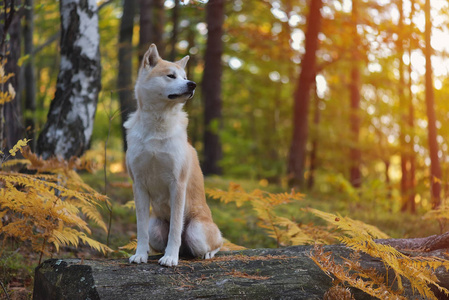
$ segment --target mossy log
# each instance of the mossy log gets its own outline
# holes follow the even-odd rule
[[[130,299],[134,300],[147,299],[195,299],[199,298],[216,299],[323,299],[324,294],[332,287],[332,280],[308,257],[314,246],[295,246],[281,249],[257,249],[238,251],[220,252],[213,260],[180,260],[180,264],[174,268],[169,268],[158,265],[158,256],[152,256],[147,264],[129,264],[126,259],[116,260],[107,260],[55,259],[48,260],[36,268],[33,300],[71,299],[111,299],[115,300]],[[337,263],[342,262],[341,257],[349,258],[352,251],[341,245],[324,246],[324,251],[331,251]],[[386,272],[382,262],[367,255],[361,255],[360,262],[363,268],[373,268],[382,273]],[[442,269],[438,269],[436,273],[442,286],[449,288],[449,275]],[[409,299],[425,299],[414,293],[406,280],[404,286],[405,290],[403,295]],[[445,252],[440,250],[435,252],[419,253],[413,255],[446,257]],[[351,290],[355,299],[373,299],[369,296],[358,290]],[[436,295],[443,300],[443,295]],[[391,273],[390,280],[395,278]]]

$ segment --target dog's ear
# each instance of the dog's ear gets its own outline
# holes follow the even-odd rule
[[[151,44],[149,48],[145,54],[144,53],[143,62],[143,66],[146,67],[147,65],[151,67],[151,68],[155,66],[159,61],[161,59],[158,52],[157,48],[155,44]]]
[[[185,68],[188,61],[190,57],[189,56],[188,54],[187,56],[186,56],[180,60],[175,62],[177,64],[183,68],[183,69]]]

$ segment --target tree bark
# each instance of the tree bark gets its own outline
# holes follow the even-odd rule
[[[119,66],[117,82],[121,116],[123,148],[125,152],[127,151],[126,131],[123,125],[128,118],[129,114],[136,110],[136,102],[134,99],[132,75],[133,74],[132,61],[133,50],[132,45],[135,12],[136,6],[136,0],[123,0],[123,13],[120,26],[119,41],[119,52],[118,54]]]
[[[25,97],[24,101],[25,105],[25,126],[27,138],[32,140],[29,143],[31,149],[34,153],[36,146],[36,134],[35,130],[36,116],[36,78],[35,71],[34,48],[33,42],[34,22],[34,14],[33,10],[34,4],[34,0],[25,0],[25,20],[23,28],[24,36],[24,54],[29,56],[24,67],[24,77],[26,89],[24,93]]]
[[[320,11],[322,4],[322,0],[310,0],[310,4],[309,14],[307,20],[307,30],[305,36],[305,51],[304,56],[301,62],[301,70],[294,96],[293,127],[293,133],[288,162],[288,167],[289,185],[293,187],[302,187],[304,184],[305,158],[307,153],[306,148],[308,136],[308,119],[311,88],[315,82],[316,68],[316,52],[318,48],[318,35],[321,29],[322,16]]]
[[[179,20],[179,10],[180,0],[174,0],[174,6],[172,10],[172,25],[173,25],[171,38],[170,41],[171,49],[169,59],[173,62],[176,58],[177,53],[176,49],[176,45],[178,40]]]
[[[414,139],[415,135],[414,122],[415,117],[414,110],[414,98],[412,90],[412,65],[409,61],[408,70],[408,112],[407,121],[410,134],[410,141],[408,145],[409,162],[410,166],[408,181],[409,179],[408,188],[408,207],[411,213],[415,213],[416,211],[415,195],[416,183],[415,175],[416,171],[416,156],[414,148]],[[414,27],[413,22],[410,22],[408,36],[409,40],[408,51],[408,56],[411,57],[412,51],[412,34]],[[414,4],[414,0],[412,0],[411,3],[410,19],[412,19],[415,11]]]
[[[60,69],[57,81],[57,89],[48,114],[46,124],[38,139],[37,152],[45,159],[57,155],[67,159],[73,156],[80,156],[88,149],[92,133],[94,118],[97,106],[98,94],[101,88],[101,70],[99,46],[98,19],[98,9],[95,0],[60,0],[61,24],[61,39],[60,43],[61,53]]]
[[[308,256],[314,252],[314,246],[294,246],[280,249],[255,249],[240,251],[219,252],[215,258],[210,260],[181,260],[179,266],[172,268],[161,267],[157,262],[158,256],[149,257],[148,263],[137,265],[128,263],[126,259],[114,260],[50,259],[36,268],[33,293],[33,300],[74,299],[127,299],[140,300],[154,298],[161,299],[316,299],[321,299],[333,285],[332,279],[321,270]],[[388,283],[391,287],[396,279],[392,272],[386,269],[384,262],[362,253],[359,260],[361,268],[373,270],[388,278]],[[345,263],[344,259],[350,259],[353,251],[342,245],[323,246],[323,252],[331,252],[335,263],[340,265]],[[412,289],[408,280],[403,280],[403,296],[407,299],[425,299]],[[445,269],[439,267],[435,273],[440,285],[447,288],[449,284],[449,277]],[[447,258],[443,250],[425,253],[410,253],[411,257],[418,256]],[[374,299],[367,294],[354,288],[349,288],[355,299]],[[432,289],[438,299],[447,299],[436,289]]]
[[[140,0],[140,24],[139,47],[139,62],[142,61],[143,55],[148,49],[151,43],[156,44],[159,53],[161,57],[164,57],[164,52],[165,46],[163,40],[163,35],[165,22],[164,13],[164,1],[160,0]]]
[[[218,163],[222,157],[222,148],[219,133],[221,127],[222,119],[221,79],[222,75],[222,66],[221,59],[223,51],[223,43],[222,38],[225,13],[224,8],[225,0],[211,0],[206,5],[206,20],[208,31],[206,49],[204,59],[205,64],[202,82],[202,94],[204,105],[204,152],[203,171],[205,175],[217,174],[221,174],[222,170]]]
[[[420,238],[398,239],[380,239],[375,241],[380,244],[389,245],[399,250],[404,251],[408,250],[413,251],[419,251],[426,252],[449,248],[449,232],[439,235],[434,235],[427,237]]]
[[[425,55],[426,63],[425,86],[426,105],[428,121],[428,135],[429,151],[431,163],[430,168],[430,190],[433,209],[441,205],[441,198],[440,194],[441,190],[441,169],[438,156],[438,151],[437,135],[436,120],[432,70],[431,60],[432,52],[433,52],[430,41],[431,41],[431,36],[432,26],[430,12],[431,9],[430,0],[425,0],[425,18],[426,22],[425,29]]]
[[[319,137],[318,134],[318,129],[320,122],[321,112],[319,106],[321,100],[317,93],[316,86],[315,84],[314,102],[315,106],[314,107],[314,116],[313,120],[315,131],[315,136],[313,137],[312,144],[312,148],[310,154],[310,162],[309,175],[307,185],[307,187],[310,191],[313,187],[315,182],[315,176],[317,164],[317,154]]]
[[[4,113],[5,129],[3,138],[7,149],[12,149],[19,139],[23,138],[24,134],[24,129],[22,121],[21,92],[22,87],[20,79],[20,75],[21,69],[18,65],[18,61],[21,55],[21,21],[19,16],[16,16],[13,20],[8,31],[10,38],[7,44],[7,61],[5,65],[5,73],[14,73],[13,77],[9,79],[5,86],[7,87],[10,82],[16,92],[15,98],[11,101],[4,104]],[[15,1],[16,7],[21,2]]]
[[[361,160],[361,152],[359,146],[360,116],[360,72],[361,54],[359,50],[360,44],[360,38],[357,31],[358,17],[358,0],[352,0],[352,12],[351,16],[352,20],[353,35],[354,43],[352,49],[352,63],[351,72],[350,95],[350,122],[351,144],[349,151],[350,165],[350,182],[352,186],[357,188],[361,186],[362,181],[360,168]]]
[[[154,10],[153,27],[154,31],[153,42],[154,43],[158,46],[158,51],[161,57],[165,57],[165,50],[164,27],[166,22],[165,17],[165,11],[164,6],[165,0],[153,0],[153,12]]]
[[[397,52],[397,57],[399,65],[398,71],[399,71],[398,93],[399,101],[399,114],[400,134],[399,138],[400,142],[401,168],[401,181],[400,185],[401,195],[401,211],[406,211],[409,203],[408,198],[409,186],[409,176],[408,163],[409,159],[408,150],[406,139],[406,134],[408,133],[407,110],[405,90],[404,67],[403,57],[404,53],[404,23],[403,0],[398,0],[397,4],[397,8],[399,12],[398,27]]]

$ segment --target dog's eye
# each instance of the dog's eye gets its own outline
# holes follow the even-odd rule
[[[176,79],[176,76],[174,74],[170,74],[166,76],[173,79]]]

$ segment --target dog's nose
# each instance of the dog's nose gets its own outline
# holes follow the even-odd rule
[[[196,83],[192,81],[188,81],[190,82],[187,82],[187,87],[188,85],[189,90],[193,91],[196,87]]]

